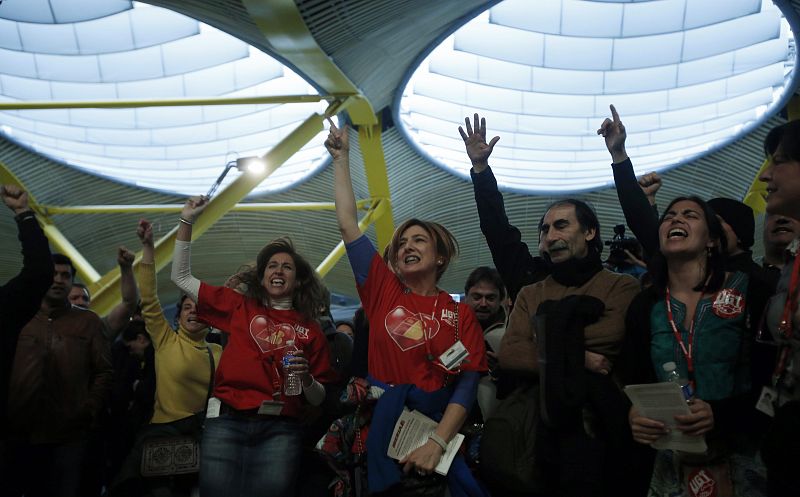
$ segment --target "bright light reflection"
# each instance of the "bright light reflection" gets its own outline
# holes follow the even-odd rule
[[[431,51],[409,78],[396,107],[401,129],[419,149],[446,170],[468,178],[470,166],[457,127],[476,112],[487,119],[489,137],[500,135],[490,163],[499,183],[507,189],[530,193],[566,193],[596,189],[613,184],[609,155],[596,131],[614,103],[628,131],[627,149],[639,173],[668,169],[707,154],[749,132],[778,110],[795,78],[794,33],[778,8],[768,0],[669,0],[636,2],[568,0],[505,0],[465,24]]]
[[[152,99],[263,96],[318,93],[305,80],[278,61],[226,33],[175,12],[145,4],[115,0],[80,0],[79,13],[73,9],[75,0],[27,0],[23,2],[4,2],[0,10],[0,100],[14,101]],[[206,192],[231,157],[262,156],[313,113],[325,111],[326,102],[297,104],[176,107],[150,107],[131,109],[71,109],[8,111],[0,112],[0,132],[6,138],[56,160],[85,171],[138,186],[186,195]],[[327,157],[322,144],[327,133],[321,132],[254,190],[253,195],[287,188],[314,173]],[[236,179],[233,173],[223,181],[223,186]]]

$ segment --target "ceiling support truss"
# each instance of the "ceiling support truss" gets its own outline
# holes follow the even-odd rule
[[[360,229],[365,232],[371,224],[375,223],[378,245],[382,248],[389,243],[394,228],[386,164],[381,142],[381,123],[370,103],[314,40],[293,0],[243,0],[244,5],[266,38],[275,49],[326,93],[322,95],[294,95],[235,98],[196,98],[152,100],[48,102],[0,102],[0,110],[75,108],[125,108],[165,106],[262,104],[319,102],[326,99],[330,104],[324,115],[314,113],[284,139],[262,157],[267,166],[263,172],[240,176],[214,197],[194,225],[192,238],[198,238],[229,211],[334,210],[331,202],[289,203],[240,203],[250,192],[323,129],[323,119],[347,110],[351,121],[358,129],[359,141],[364,159],[370,199],[358,201],[359,208],[368,210],[359,222]],[[53,247],[71,258],[81,279],[88,285],[93,295],[92,308],[100,315],[107,313],[119,302],[120,294],[116,291],[120,277],[118,267],[101,276],[58,229],[52,219],[52,215],[144,212],[155,213],[180,212],[181,205],[116,205],[58,206],[38,204],[29,193],[30,203]],[[177,226],[155,243],[155,261],[157,272],[171,262]],[[316,268],[322,277],[327,274],[345,253],[344,244],[340,241],[330,254]],[[0,180],[24,187],[8,168],[0,163]],[[140,251],[135,261],[142,259]]]

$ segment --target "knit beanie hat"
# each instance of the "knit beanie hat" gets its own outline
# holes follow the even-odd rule
[[[727,198],[713,198],[706,203],[732,228],[738,239],[742,248],[748,251],[754,243],[755,222],[752,208],[741,202]]]

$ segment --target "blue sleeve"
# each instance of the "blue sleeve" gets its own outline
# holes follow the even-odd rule
[[[467,371],[461,373],[458,377],[454,385],[454,392],[450,399],[449,403],[456,403],[462,405],[468,411],[472,408],[476,399],[478,382],[480,378],[480,373],[475,371]]]
[[[372,260],[376,252],[376,250],[369,239],[366,235],[363,235],[352,242],[345,244],[345,246],[351,267],[358,285],[363,285],[367,278]]]

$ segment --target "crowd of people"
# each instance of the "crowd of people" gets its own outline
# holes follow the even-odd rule
[[[459,300],[438,285],[460,250],[449,229],[432,220],[410,219],[400,224],[387,247],[378,247],[360,230],[349,166],[349,130],[331,124],[325,145],[332,158],[337,219],[362,305],[351,321],[334,322],[330,314],[330,294],[310,264],[288,237],[270,241],[220,287],[198,279],[191,270],[191,228],[209,202],[203,196],[188,198],[179,216],[171,278],[181,293],[174,322],[169,322],[158,299],[153,228],[145,219],[134,228],[143,248],[140,262],[124,246],[118,249],[121,303],[102,318],[91,311],[90,289],[76,281],[75,267],[66,255],[53,254],[22,189],[6,184],[0,194],[15,216],[24,260],[19,274],[0,287],[0,414],[4,423],[0,445],[3,493],[12,496],[368,496],[697,496],[784,497],[799,494],[794,469],[800,450],[800,317],[797,302],[800,271],[800,121],[774,127],[765,140],[767,200],[763,264],[753,261],[754,213],[736,199],[683,196],[671,199],[660,212],[655,198],[663,180],[655,173],[637,179],[625,148],[626,129],[614,106],[598,130],[608,149],[622,212],[637,242],[627,241],[617,229],[615,256],[604,261],[600,223],[590,204],[566,197],[544,208],[538,223],[538,254],[533,254],[507,216],[489,161],[500,137],[487,140],[486,121],[476,114],[459,129],[469,160],[480,227],[496,267],[478,267],[469,275]],[[674,398],[666,416],[625,394],[629,387],[664,402]],[[425,417],[432,427],[409,446],[404,425]]]

